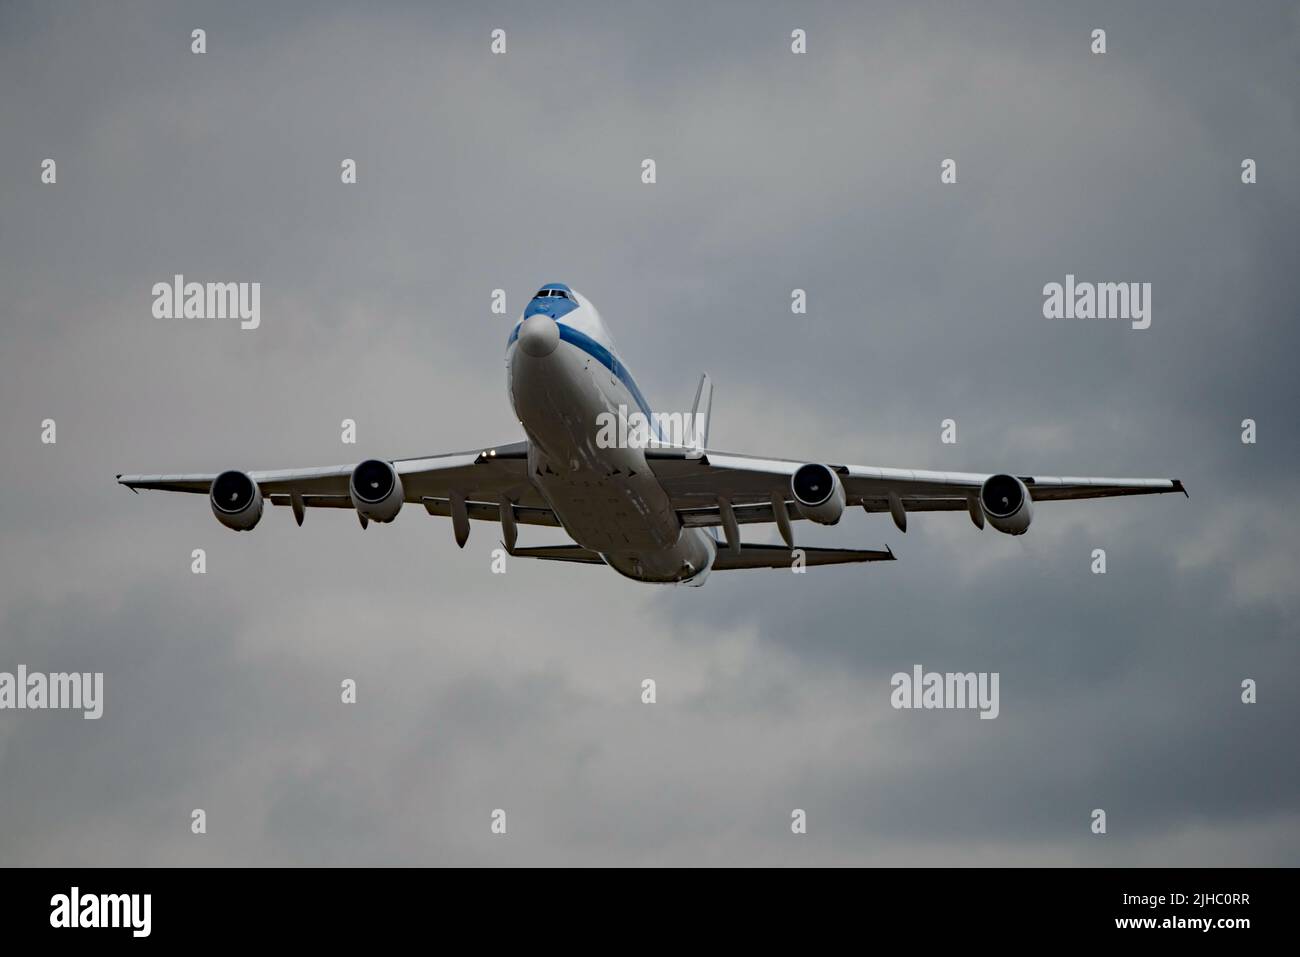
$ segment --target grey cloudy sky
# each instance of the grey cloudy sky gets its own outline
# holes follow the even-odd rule
[[[1297,252],[1300,20],[1295,3],[1070,4],[109,4],[0,4],[0,543],[0,669],[104,671],[105,715],[0,712],[0,864],[1300,864],[1297,441]],[[853,512],[835,529],[799,529],[805,542],[895,549],[896,564],[714,575],[704,589],[641,587],[600,569],[522,562],[488,573],[497,529],[479,523],[461,553],[446,522],[409,507],[394,525],[362,532],[347,512],[312,513],[301,530],[278,508],[249,536],[220,529],[202,497],[126,493],[113,473],[284,467],[455,450],[517,439],[501,361],[509,324],[535,286],[565,280],[596,302],[653,405],[684,409],[702,366],[716,379],[712,444],[737,451],[876,465],[1183,478],[1192,496],[1043,506],[1023,540],[975,530],[962,514],[915,516],[905,537],[884,517]],[[152,318],[150,286],[173,276],[262,283],[262,328]],[[1001,716],[892,710],[889,677],[917,663],[931,670],[1001,672]],[[1152,326],[1043,320],[1041,288],[1065,278],[1153,283]],[[488,312],[494,287],[508,290],[510,319]],[[808,289],[808,316],[789,314],[791,288]],[[339,444],[341,419],[359,422],[358,446]],[[1089,834],[1089,811],[1106,808],[1109,834]],[[490,811],[508,810],[508,836],[489,834]],[[1108,550],[1108,575],[1089,574],[1092,548]],[[494,27],[508,30],[508,55],[487,52]],[[338,703],[342,678],[358,680],[358,704]],[[1242,157],[1258,161],[1259,184],[1239,183]],[[793,807],[808,810],[808,835],[790,835]],[[1109,53],[1089,54],[1092,28],[1107,29]],[[357,159],[359,183],[339,184],[342,158]],[[944,157],[958,161],[958,184],[938,184]],[[1245,677],[1259,680],[1259,704],[1239,703]],[[658,680],[659,704],[639,703],[645,676]],[[788,52],[793,28],[808,30],[808,54]],[[640,184],[642,158],[657,159],[658,184]],[[42,419],[58,421],[58,445],[40,444]],[[44,157],[58,161],[57,185],[39,183]],[[1259,420],[1258,444],[1239,441],[1245,417]],[[208,53],[189,53],[193,28],[207,29]],[[189,833],[195,807],[208,812],[208,835]],[[208,550],[207,576],[189,573],[196,547]],[[959,442],[940,444],[939,421],[952,417]]]

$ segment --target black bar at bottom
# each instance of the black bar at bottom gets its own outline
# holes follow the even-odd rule
[[[990,943],[1063,937],[1153,940],[1178,946],[1198,938],[1228,945],[1256,934],[1283,934],[1290,923],[1296,871],[1287,869],[1086,869],[593,870],[257,869],[38,869],[1,871],[0,922],[6,942],[37,937],[93,945],[101,943],[291,941],[296,945],[409,939],[412,935],[474,933],[483,945],[513,938],[538,946],[554,940],[650,943],[670,947],[678,932],[735,944],[748,939],[825,942],[842,935],[861,942],[900,934],[927,945],[944,940]]]

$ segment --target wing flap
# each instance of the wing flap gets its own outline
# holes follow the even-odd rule
[[[551,509],[538,507],[514,505],[514,512],[516,523],[523,524],[561,527],[558,519]],[[501,516],[498,503],[475,501],[466,501],[466,510],[469,518],[475,520],[498,522]],[[450,498],[424,497],[422,501],[429,515],[452,517]]]
[[[303,506],[310,507],[341,508],[350,509],[354,507],[349,495],[303,495],[301,497]],[[292,496],[285,494],[273,494],[268,497],[268,501],[277,506],[292,506]]]
[[[901,499],[906,511],[911,512],[936,511],[965,511],[968,507],[967,498],[921,498],[908,496]],[[723,527],[723,522],[719,506],[697,506],[678,510],[678,516],[685,527]],[[776,519],[770,502],[732,506],[738,524],[774,523]],[[889,499],[883,498],[864,498],[858,503],[868,512],[889,513]],[[804,520],[793,500],[788,498],[786,505],[788,516],[793,521]]]
[[[677,514],[684,527],[721,527],[723,523],[719,506],[703,506],[690,508],[679,509]],[[738,524],[771,523],[775,521],[771,502],[733,506],[733,512]],[[794,501],[788,501],[787,506],[792,518],[801,518],[794,510]]]

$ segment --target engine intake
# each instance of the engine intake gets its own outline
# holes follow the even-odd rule
[[[801,466],[791,477],[791,490],[799,513],[806,519],[825,525],[835,525],[842,516],[846,502],[843,486],[835,472],[825,465],[813,463]]]
[[[384,523],[392,521],[401,509],[405,497],[400,477],[390,463],[380,460],[366,460],[355,467],[349,482],[349,491],[352,502],[358,513],[368,520]]]
[[[215,516],[221,524],[228,528],[238,531],[253,529],[260,520],[263,509],[263,499],[260,488],[247,473],[233,470],[221,473],[213,482],[210,491],[210,503]]]
[[[980,490],[980,502],[990,524],[999,531],[1011,535],[1025,534],[1032,518],[1032,502],[1026,485],[1017,477],[1005,474],[996,474],[986,479]]]

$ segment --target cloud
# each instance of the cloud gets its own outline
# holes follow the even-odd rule
[[[574,2],[551,8],[202,4],[58,10],[12,3],[0,11],[0,263],[5,496],[0,496],[0,669],[104,670],[106,715],[0,714],[0,861],[9,864],[1288,864],[1299,862],[1295,624],[1294,428],[1297,183],[1285,172],[1300,143],[1293,83],[1298,23],[1286,4],[1261,5],[1240,22],[1171,2],[1079,12],[1065,6],[660,6],[631,9]],[[892,546],[892,565],[715,575],[704,589],[641,588],[604,570],[521,562],[489,574],[496,529],[480,523],[461,552],[445,522],[408,507],[393,526],[362,531],[348,512],[311,513],[301,530],[278,508],[249,536],[218,528],[201,497],[125,493],[114,473],[284,467],[469,448],[518,437],[500,362],[509,324],[488,310],[492,289],[505,288],[512,316],[538,282],[567,280],[596,302],[655,407],[684,411],[702,366],[717,384],[711,441],[737,451],[873,465],[1182,477],[1192,496],[1043,506],[1023,540],[976,531],[962,514],[916,515],[903,537],[885,517],[851,513],[837,529],[797,528],[806,544]],[[152,319],[150,286],[175,274],[263,283],[261,329]],[[1154,283],[1152,329],[1042,319],[1041,288],[1066,276]],[[888,677],[917,663],[938,670],[1000,671],[1001,717],[891,709]],[[1110,53],[1086,53],[1094,18],[1109,30]],[[506,27],[511,52],[490,57],[487,33]],[[1260,184],[1239,184],[1241,157],[1258,159]],[[788,54],[792,27],[808,30],[809,54]],[[939,162],[957,159],[958,185],[939,186]],[[358,446],[338,443],[341,419],[358,421]],[[1108,810],[1107,836],[1088,833],[1092,808]],[[208,29],[208,54],[188,53],[193,27]],[[58,185],[38,181],[43,157],[58,159]],[[488,833],[493,808],[509,813],[506,838]],[[1259,420],[1259,444],[1240,443],[1242,418]],[[642,158],[658,160],[659,183],[639,184]],[[809,811],[807,837],[790,835],[794,807]],[[39,444],[43,418],[58,420],[58,445]],[[788,311],[794,287],[809,291],[806,317]],[[358,184],[338,183],[343,158],[358,161]],[[1259,681],[1259,704],[1239,702],[1245,677]],[[1107,549],[1107,575],[1089,573],[1093,548]],[[189,833],[195,807],[208,811],[208,835]],[[658,704],[640,704],[644,677],[657,679]],[[946,417],[958,420],[957,445],[938,442]],[[196,547],[207,549],[208,574],[189,573]],[[524,529],[528,542],[556,541],[558,530]],[[338,700],[347,677],[359,684],[355,706]]]

